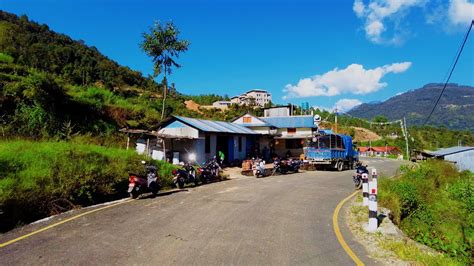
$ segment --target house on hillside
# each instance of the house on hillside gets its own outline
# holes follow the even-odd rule
[[[233,123],[246,127],[259,134],[256,144],[256,148],[263,157],[267,157],[264,151],[268,151],[268,156],[276,155],[282,157],[284,157],[289,151],[293,157],[299,157],[303,152],[303,147],[305,140],[312,138],[318,129],[314,122],[314,117],[310,115],[302,116],[283,116],[261,117],[257,117],[247,114],[233,121]]]
[[[259,90],[256,89],[248,91],[247,92],[241,95],[232,97],[230,102],[241,105],[246,104],[250,104],[253,100],[256,105],[262,106],[262,107],[271,102],[271,95],[268,91],[264,90]]]
[[[212,107],[220,109],[226,109],[233,103],[230,101],[215,101],[217,102],[213,102]]]
[[[435,158],[444,160],[455,163],[459,170],[468,170],[474,173],[474,147],[469,147],[458,146],[454,147],[448,148],[438,150],[433,152],[426,152],[430,155]]]
[[[402,153],[398,147],[392,146],[372,146],[370,147],[359,147],[358,149],[360,156],[369,156],[386,157],[390,155],[400,156]]]

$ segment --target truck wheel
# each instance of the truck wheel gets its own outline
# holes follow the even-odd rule
[[[340,162],[337,162],[337,171],[339,171],[339,172],[343,170],[343,166],[344,166],[342,161],[338,161]]]

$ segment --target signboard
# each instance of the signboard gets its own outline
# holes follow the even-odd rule
[[[318,127],[320,122],[321,122],[321,118],[320,115],[316,115],[318,114],[314,115],[313,120],[315,126]]]

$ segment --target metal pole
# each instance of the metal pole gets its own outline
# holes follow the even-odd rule
[[[405,134],[406,150],[407,160],[410,160],[409,153],[408,138],[408,133],[406,125],[406,120],[404,116],[403,121]]]
[[[146,151],[146,156],[149,157],[150,153],[149,155],[149,150],[150,140],[148,136],[147,138]]]

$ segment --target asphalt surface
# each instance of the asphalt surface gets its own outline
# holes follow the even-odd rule
[[[0,265],[49,264],[121,264],[190,265],[269,265],[352,265],[353,261],[341,247],[333,230],[332,221],[333,211],[338,203],[353,192],[352,171],[326,172],[319,171],[262,178],[244,177],[197,187],[173,193],[165,193],[154,198],[150,197],[128,202],[87,215],[26,238],[0,249]],[[46,221],[22,227],[0,236],[0,244],[91,209],[89,208],[60,215]],[[367,264],[375,264],[366,254],[365,249],[356,242],[340,216],[339,225],[345,240],[363,262]],[[376,167],[380,174],[391,175],[397,170],[401,162],[390,160],[369,160],[369,167]]]

